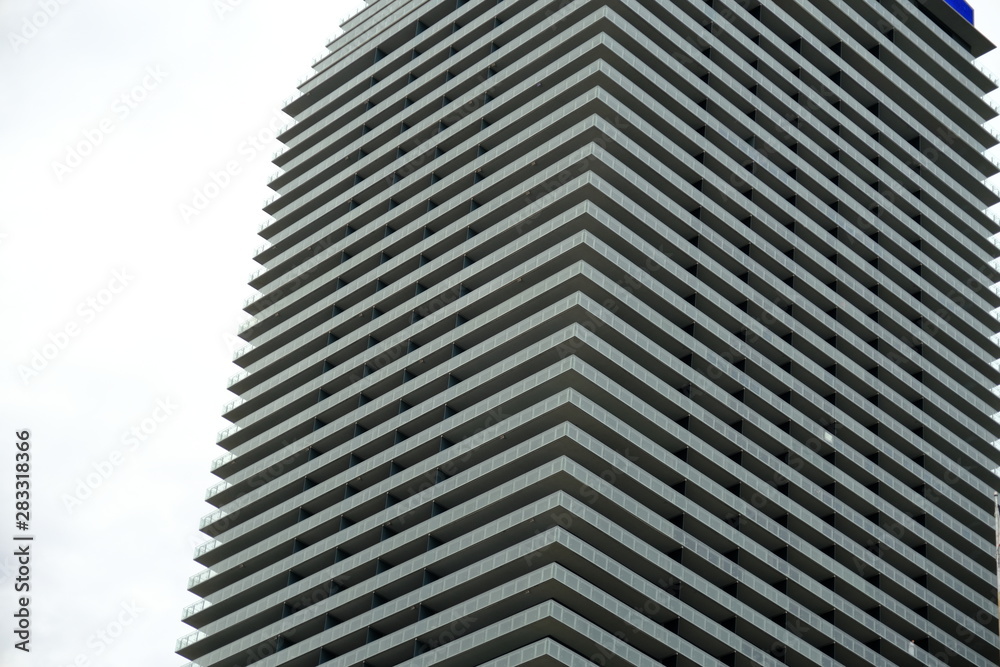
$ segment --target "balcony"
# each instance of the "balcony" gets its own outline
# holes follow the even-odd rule
[[[232,453],[229,453],[212,461],[210,468],[213,471],[232,461],[236,459],[236,455]]]
[[[212,578],[217,574],[214,570],[206,569],[200,573],[189,578],[188,583],[188,588],[191,589]],[[192,643],[198,639],[194,639],[187,643]],[[192,636],[189,635],[183,639]],[[181,639],[177,642],[180,643]]]
[[[199,528],[203,528],[226,516],[228,512],[218,509],[202,517],[199,523]]]
[[[184,620],[208,607],[212,606],[211,602],[207,600],[203,600],[183,608],[182,614],[182,620]],[[178,647],[180,644],[180,639],[178,642]]]
[[[216,443],[220,443],[221,442],[228,437],[241,429],[240,425],[235,424],[225,429],[218,432],[217,436]]]
[[[184,649],[201,640],[207,637],[207,635],[200,631],[195,631],[177,640],[175,647],[175,652],[179,653]]]
[[[206,490],[205,499],[207,500],[213,497],[219,493],[223,491],[232,486],[228,481],[222,481]]]

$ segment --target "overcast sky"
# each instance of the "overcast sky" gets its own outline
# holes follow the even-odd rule
[[[197,531],[199,518],[213,509],[203,501],[205,489],[219,480],[208,473],[210,461],[222,453],[214,443],[222,406],[233,398],[226,390],[234,341],[249,274],[259,267],[251,260],[272,171],[273,130],[290,121],[279,109],[360,0],[173,0],[167,3],[112,0],[0,0],[0,281],[3,375],[0,379],[0,443],[0,666],[174,667],[186,662],[173,653],[175,640],[192,629],[180,622],[181,609],[197,599],[186,592],[187,578],[202,568],[192,560],[194,546],[207,539]],[[31,657],[13,649],[13,521],[14,431],[32,429],[32,490]],[[220,188],[211,177],[234,163],[239,172]]]
[[[174,640],[192,630],[180,622],[181,609],[197,599],[186,592],[186,578],[203,569],[192,560],[193,547],[207,539],[197,531],[198,519],[213,509],[203,501],[204,490],[219,480],[208,473],[210,461],[221,454],[214,435],[228,424],[218,415],[232,397],[225,389],[227,378],[239,369],[230,363],[250,273],[260,267],[251,260],[268,190],[274,130],[289,121],[279,110],[359,0],[176,0],[156,4],[122,0],[0,0],[0,355],[5,373],[0,378],[0,665],[7,667],[176,667],[186,662],[173,654]],[[14,650],[14,534],[31,534],[31,654]],[[31,429],[31,516],[28,532],[14,529],[15,431]],[[975,1],[981,31],[1000,40],[1000,13]]]

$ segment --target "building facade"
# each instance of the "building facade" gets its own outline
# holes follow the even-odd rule
[[[998,169],[982,152],[997,141],[982,123],[996,114],[982,96],[996,86],[972,61],[990,48],[962,0],[377,0],[348,20],[286,111],[296,120],[283,134],[274,191],[247,320],[224,431],[203,529],[212,539],[195,554],[205,569],[188,587],[203,600],[183,611],[194,632],[178,641],[178,653],[200,667],[619,665],[906,665],[993,666],[999,658],[993,491],[998,485],[995,318],[994,220],[982,212],[999,198],[983,181]]]

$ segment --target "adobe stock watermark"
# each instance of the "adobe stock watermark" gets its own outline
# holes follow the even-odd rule
[[[18,374],[25,385],[39,376],[60,354],[68,348],[72,340],[81,335],[85,328],[96,320],[99,314],[104,312],[131,283],[134,278],[125,268],[112,271],[112,277],[100,290],[79,302],[74,311],[76,315],[57,330],[48,334],[47,339],[40,347],[31,350],[27,355],[28,359],[26,364],[20,364],[17,369]]]
[[[145,417],[122,434],[120,440],[122,447],[111,451],[106,458],[91,464],[91,470],[76,479],[72,493],[64,493],[61,499],[67,511],[72,513],[112,477],[116,470],[122,466],[126,460],[154,435],[162,425],[172,417],[179,407],[170,397],[156,400],[155,408]]]
[[[229,332],[221,334],[222,344],[231,357],[235,357],[237,352],[243,350],[249,346],[250,344],[233,333]],[[241,325],[244,321],[240,321],[237,326]]]
[[[226,18],[226,14],[236,11],[236,8],[243,4],[243,0],[212,0],[212,7],[215,11],[215,16],[220,20]]]
[[[178,211],[184,223],[189,223],[207,209],[233,182],[235,178],[241,174],[244,167],[251,162],[261,153],[266,151],[275,140],[280,130],[287,122],[285,114],[277,109],[266,125],[256,132],[247,136],[237,147],[236,154],[217,169],[209,171],[202,185],[195,187],[189,200],[178,205]]]
[[[243,4],[244,0],[213,0],[212,5],[218,19],[224,19],[226,15],[234,11],[238,7]]]
[[[95,667],[104,661],[96,662],[94,660],[105,654],[111,647],[125,632],[128,627],[132,626],[145,611],[134,601],[120,603],[119,609],[112,619],[87,637],[85,646],[87,650],[77,653],[72,661],[59,667]]]
[[[6,584],[10,581],[13,581],[17,572],[17,564],[10,553],[0,557],[0,587],[7,588]]]
[[[84,161],[95,152],[98,147],[162,84],[169,74],[158,65],[146,67],[140,81],[121,94],[111,103],[109,111],[93,126],[81,130],[82,138],[67,146],[61,160],[52,161],[52,169],[57,181],[61,183],[65,177],[83,165]]]
[[[38,35],[61,10],[64,5],[68,4],[71,0],[38,0],[38,10],[23,18],[18,32],[8,32],[8,41],[12,50],[15,54],[32,39]]]

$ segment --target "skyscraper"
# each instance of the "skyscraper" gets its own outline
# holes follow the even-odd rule
[[[236,377],[214,471],[223,481],[206,494],[216,508],[200,525],[214,539],[198,549],[190,590],[204,599],[183,612],[197,632],[178,641],[178,652],[201,667],[339,665],[346,667],[509,665],[996,665],[998,655],[993,492],[999,463],[994,332],[994,220],[982,212],[999,198],[983,180],[998,169],[982,152],[997,141],[982,125],[996,113],[981,97],[996,85],[972,60],[991,48],[961,0],[536,0],[377,0],[351,18],[286,110],[296,120],[284,134],[259,264]]]

